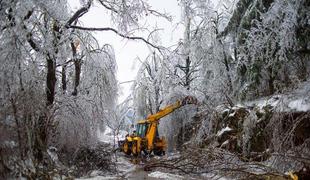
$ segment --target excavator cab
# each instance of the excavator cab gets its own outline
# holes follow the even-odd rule
[[[137,131],[136,129],[137,136],[142,137],[140,138],[144,138],[146,135],[149,124],[149,123],[144,122],[146,123],[141,123],[137,124]]]

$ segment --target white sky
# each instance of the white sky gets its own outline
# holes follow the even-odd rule
[[[136,60],[137,57],[143,61],[147,56],[150,52],[147,46],[144,42],[140,41],[134,41],[121,38],[112,32],[103,32],[99,32],[93,33],[101,45],[106,44],[111,44],[114,48],[118,69],[117,77],[119,82],[123,82],[133,80],[135,79],[137,71],[140,65],[140,62]],[[166,12],[173,16],[173,21],[169,22],[163,18],[159,18],[152,16],[148,16],[147,22],[148,22],[150,28],[157,26],[157,28],[164,29],[163,31],[159,31],[160,41],[161,39],[161,45],[168,47],[175,44],[182,38],[183,34],[183,26],[177,25],[181,18],[181,11],[179,6],[177,0],[147,0],[154,10],[161,12]],[[90,11],[83,16],[80,20],[82,21],[84,26],[89,27],[106,27],[111,26],[109,16],[104,8],[99,5],[94,5],[96,6],[91,7]],[[119,97],[118,101],[121,102],[132,92],[130,90],[132,83],[120,84]],[[70,6],[73,11],[77,10],[80,6],[80,0],[68,0]],[[177,30],[175,30],[177,26]]]

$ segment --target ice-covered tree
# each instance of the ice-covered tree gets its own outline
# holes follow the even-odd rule
[[[305,17],[302,13],[305,7],[305,1],[274,1],[268,3],[264,1],[254,1],[248,8],[241,20],[239,29],[235,29],[238,35],[237,38],[237,68],[239,73],[236,78],[238,83],[238,92],[242,92],[240,96],[242,98],[248,98],[272,94],[290,85],[292,81],[298,80],[297,76],[301,80],[308,76],[307,73],[307,63],[305,63],[306,57],[300,57],[305,55],[297,53],[299,48],[297,37],[298,29],[303,29],[302,21]]]
[[[140,118],[145,118],[149,114],[153,114],[159,111],[163,98],[162,94],[163,92],[163,86],[162,82],[165,77],[164,73],[164,69],[162,67],[162,61],[161,57],[154,52],[152,52],[146,59],[142,64],[137,75],[136,81],[133,87],[134,95],[134,100],[136,108],[137,116]]]
[[[5,162],[12,163],[9,158],[18,156],[20,160],[33,160],[35,166],[46,160],[48,146],[55,146],[65,150],[73,150],[79,147],[93,145],[96,141],[96,133],[99,126],[103,125],[116,126],[118,115],[116,111],[117,84],[116,79],[116,66],[113,48],[107,44],[101,47],[91,34],[91,30],[111,31],[124,38],[134,40],[140,40],[154,48],[159,48],[142,37],[132,36],[128,32],[133,28],[137,28],[139,19],[147,14],[160,14],[143,1],[81,1],[81,8],[72,14],[69,11],[66,1],[29,0],[30,1],[13,0],[0,3],[1,14],[0,21],[1,32],[0,39],[0,71],[0,100],[1,108],[0,113],[1,147],[11,143],[17,150],[9,156],[5,155]],[[114,27],[93,28],[83,27],[79,20],[94,4],[98,3],[110,13]]]
[[[3,69],[1,79],[1,86],[5,88],[1,91],[2,97],[2,103],[5,110],[1,113],[3,127],[9,126],[17,131],[18,138],[11,137],[6,140],[12,140],[18,143],[20,154],[22,159],[33,156],[42,161],[43,156],[42,152],[46,147],[49,135],[53,125],[53,106],[55,100],[56,78],[56,69],[60,59],[64,60],[67,56],[66,50],[68,46],[65,42],[67,38],[63,35],[68,32],[61,28],[60,23],[64,21],[68,17],[66,4],[58,2],[48,2],[44,3],[40,1],[13,1],[9,2],[1,2],[1,8],[3,8],[3,13],[1,33],[1,69]],[[9,120],[14,116],[14,121]],[[16,132],[10,131],[14,134]]]

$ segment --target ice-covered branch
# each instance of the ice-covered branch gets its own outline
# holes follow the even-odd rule
[[[91,27],[85,27],[72,25],[68,28],[83,30],[92,31],[111,31],[118,35],[119,36],[127,39],[134,40],[140,40],[154,48],[160,51],[161,47],[158,46],[153,44],[147,40],[142,37],[133,36],[129,36],[121,33],[115,29],[110,27],[97,28]]]
[[[92,0],[88,1],[87,5],[83,7],[76,11],[72,17],[67,21],[66,26],[68,29],[70,26],[73,22],[78,20],[78,18],[79,18],[85,14],[86,13],[87,13],[91,5]]]

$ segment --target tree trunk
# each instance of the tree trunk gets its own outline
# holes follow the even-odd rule
[[[47,102],[47,106],[51,106],[53,104],[55,95],[56,76],[56,61],[54,60],[48,55],[47,60],[47,70],[46,87],[46,92]]]
[[[187,55],[186,59],[185,74],[185,86],[188,91],[190,88],[190,80],[191,82],[190,75],[190,65],[191,63],[189,55]]]
[[[71,44],[72,52],[74,63],[75,71],[74,88],[73,92],[72,93],[73,96],[77,96],[78,92],[78,88],[80,81],[81,65],[81,60],[79,59],[77,59],[76,54],[77,56],[77,51],[76,47],[73,42]]]
[[[53,104],[55,95],[56,76],[56,55],[58,54],[59,48],[58,50],[59,42],[59,41],[61,37],[61,32],[60,27],[57,21],[54,21],[53,24],[53,35],[54,37],[53,42],[54,50],[54,54],[47,53],[47,72],[46,87],[47,105],[47,106],[51,106]]]
[[[62,73],[61,79],[62,77],[62,86],[63,94],[65,94],[67,89],[67,81],[66,83],[67,80],[66,75],[66,71],[67,65],[66,64],[62,66],[62,71],[61,75]]]
[[[72,94],[73,96],[77,96],[78,92],[78,89],[77,91],[80,81],[81,65],[81,61],[76,59],[74,62],[75,70],[75,76],[74,85],[74,89]]]
[[[268,84],[268,91],[269,89],[268,94],[271,95],[275,92],[274,84],[275,76],[273,75],[273,71],[271,67],[267,68],[267,70],[269,75]]]
[[[34,145],[33,149],[34,157],[39,161],[37,162],[42,162],[44,159],[44,152],[46,152],[47,144],[47,127],[46,125],[47,121],[47,117],[43,115],[44,116],[39,117],[39,118],[36,124],[34,132],[35,137],[34,141]],[[31,120],[31,117],[30,118]]]
[[[185,50],[184,55],[185,53],[185,66],[183,72],[184,70],[185,76],[185,81],[184,85],[188,91],[190,89],[191,75],[190,68],[191,63],[190,56],[191,36],[191,26],[191,20],[190,16],[189,7],[185,7],[185,27],[185,34],[184,40]]]
[[[158,77],[153,77],[154,88],[155,94],[155,110],[157,113],[160,109],[159,96],[160,98],[160,89],[158,83]],[[156,59],[155,52],[153,52],[153,59],[154,69],[155,73],[154,76],[157,74],[158,70],[157,63]]]
[[[47,110],[48,110],[52,107],[55,99],[56,77],[56,67],[57,55],[59,51],[59,42],[61,38],[61,30],[58,22],[54,20],[52,28],[53,39],[52,44],[53,42],[53,52],[51,53],[48,52],[46,56],[47,69],[46,86],[46,94],[47,102],[46,100]],[[43,162],[44,152],[46,152],[48,135],[49,125],[48,117],[45,113],[41,113],[43,114],[36,120],[35,127],[34,138],[34,144],[33,151],[34,155],[39,162]],[[30,115],[29,119],[33,118]]]

